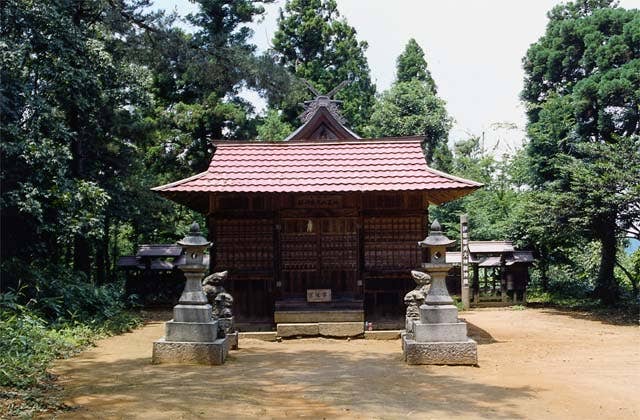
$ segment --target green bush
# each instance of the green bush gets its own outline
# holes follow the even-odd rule
[[[109,319],[125,310],[126,306],[123,296],[123,280],[104,285],[98,286],[87,280],[82,273],[72,271],[70,268],[51,265],[41,266],[34,262],[27,266],[18,264],[10,260],[3,263],[0,268],[3,276],[12,277],[17,290],[11,290],[4,294],[10,297],[0,298],[0,308],[15,309],[16,303],[25,306],[28,310],[37,314],[45,320],[54,323],[83,322],[100,322]],[[12,298],[14,303],[9,302]]]
[[[63,270],[33,270],[23,277],[19,291],[10,290],[0,294],[0,402],[9,415],[30,416],[44,409],[61,409],[61,405],[52,389],[52,376],[46,371],[54,359],[68,357],[91,345],[99,338],[128,331],[141,324],[140,318],[126,309],[121,284],[110,284],[97,287],[78,276]],[[2,403],[2,399],[9,404]]]
[[[83,322],[71,322],[51,324],[23,307],[11,314],[7,311],[3,311],[0,320],[0,386],[22,389],[35,386],[49,377],[46,370],[54,359],[68,357],[92,344],[99,338],[131,330],[140,324],[139,317],[126,312],[114,313],[109,319],[97,318]]]
[[[0,386],[13,387],[22,389],[34,386],[47,378],[46,370],[53,359],[68,356],[92,343],[95,338],[95,333],[90,327],[81,324],[56,328],[52,328],[43,320],[32,314],[26,313],[19,315],[15,314],[0,321]]]

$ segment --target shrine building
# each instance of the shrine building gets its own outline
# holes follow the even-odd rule
[[[321,95],[306,103],[301,125],[285,141],[218,141],[208,169],[202,173],[152,189],[165,197],[206,215],[209,240],[213,242],[210,258],[211,271],[229,270],[226,288],[234,297],[234,313],[238,321],[272,324],[288,312],[311,312],[352,311],[360,314],[356,319],[376,320],[402,317],[405,310],[403,296],[416,286],[409,271],[421,266],[421,250],[416,244],[428,234],[428,204],[442,204],[473,192],[482,185],[435,170],[427,166],[422,147],[424,136],[363,139],[346,127],[330,95]]]

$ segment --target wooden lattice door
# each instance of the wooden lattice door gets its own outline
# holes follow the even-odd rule
[[[307,289],[331,289],[335,298],[357,294],[358,262],[358,245],[357,218],[296,218],[283,220],[280,240],[281,246],[281,269],[282,293],[284,298],[296,297],[301,298],[306,296]]]

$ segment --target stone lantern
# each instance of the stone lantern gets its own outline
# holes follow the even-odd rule
[[[178,242],[185,252],[185,264],[179,266],[186,278],[186,284],[178,303],[173,309],[173,319],[165,323],[165,336],[154,343],[152,363],[195,363],[215,365],[224,363],[229,349],[229,343],[225,337],[218,337],[218,321],[212,318],[212,309],[202,288],[201,282],[207,269],[203,261],[204,252],[211,244],[201,234],[198,223],[193,223],[187,236]]]
[[[183,272],[186,278],[186,285],[179,300],[179,304],[176,308],[182,305],[208,305],[211,312],[211,307],[208,303],[207,298],[203,291],[201,281],[207,269],[204,264],[204,251],[211,246],[211,242],[208,242],[201,234],[200,229],[198,224],[194,222],[191,226],[188,234],[181,240],[176,243],[184,248],[185,256],[185,263],[180,268]],[[205,309],[203,308],[194,308],[197,309]]]
[[[445,278],[452,265],[445,262],[446,248],[451,247],[455,242],[444,235],[439,224],[436,219],[431,226],[429,236],[417,244],[427,250],[427,262],[423,263],[422,267],[431,278],[431,286],[422,304],[419,308],[420,315],[419,320],[412,320],[412,329],[402,336],[403,349],[405,360],[408,364],[462,364],[473,365],[477,364],[477,343],[467,336],[467,324],[458,318],[458,311],[447,290]]]
[[[428,236],[422,241],[418,242],[418,246],[427,249],[427,261],[421,265],[431,277],[431,287],[425,299],[425,304],[441,305],[443,304],[450,305],[454,303],[450,296],[446,287],[446,276],[452,265],[445,262],[446,250],[454,244],[456,240],[451,240],[443,234],[441,227],[438,221],[434,220]]]

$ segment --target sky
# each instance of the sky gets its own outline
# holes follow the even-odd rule
[[[396,59],[410,38],[414,38],[424,50],[429,69],[438,87],[438,95],[447,102],[447,110],[456,122],[450,133],[450,143],[468,138],[472,135],[484,137],[484,146],[498,154],[514,152],[524,141],[525,112],[519,96],[523,86],[524,73],[522,67],[522,60],[529,46],[543,36],[547,23],[546,12],[561,1],[555,0],[337,0],[339,12],[357,32],[358,39],[366,41],[369,46],[366,52],[373,80],[379,93],[389,88],[395,78]],[[266,6],[266,14],[262,21],[251,25],[254,32],[253,41],[261,52],[267,49],[277,26],[277,18],[284,1],[280,0]],[[176,10],[182,15],[196,11],[196,6],[187,0],[155,0],[156,7],[169,10]],[[255,94],[248,92],[243,94],[260,109],[265,103]],[[640,0],[622,0],[619,5],[626,8],[640,8]]]

